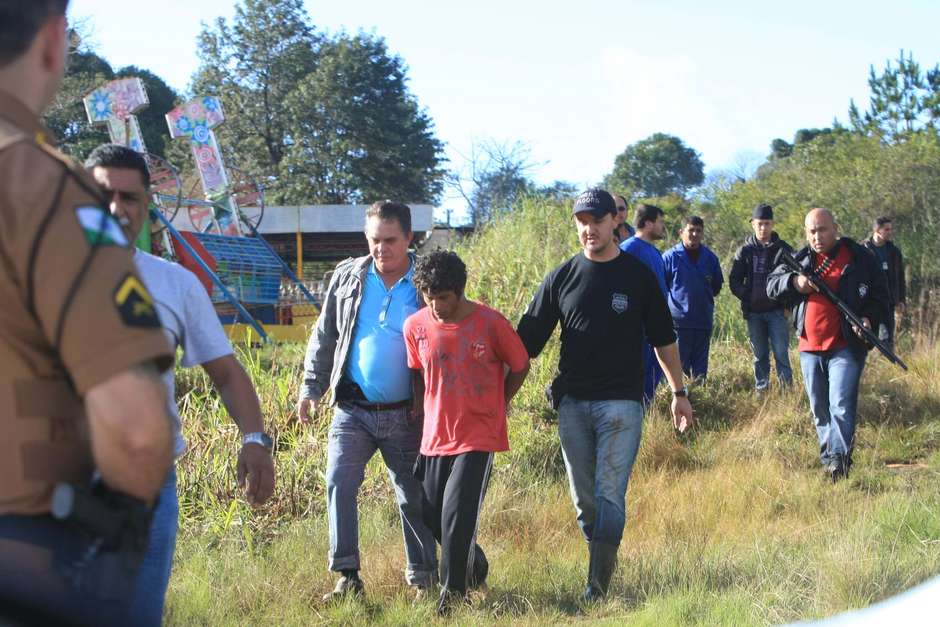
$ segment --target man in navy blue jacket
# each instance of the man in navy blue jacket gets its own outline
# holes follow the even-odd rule
[[[704,232],[704,221],[699,216],[690,216],[685,219],[679,234],[681,242],[663,254],[666,284],[668,291],[668,302],[675,324],[683,370],[688,376],[705,378],[707,374],[710,343],[713,324],[714,300],[723,285],[723,276],[717,256],[702,243]]]

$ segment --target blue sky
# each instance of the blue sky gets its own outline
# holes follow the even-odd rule
[[[675,134],[701,153],[707,169],[725,168],[766,154],[773,137],[791,139],[797,128],[827,126],[836,115],[845,122],[850,98],[868,105],[868,66],[881,67],[904,47],[925,67],[940,62],[940,2],[919,0],[893,2],[797,0],[787,2],[673,1],[509,1],[441,2],[350,0],[345,2],[306,0],[307,9],[318,29],[375,32],[408,64],[411,90],[433,118],[455,166],[475,140],[522,141],[530,146],[532,160],[542,164],[533,174],[541,182],[563,179],[584,187],[599,180],[611,169],[615,157],[629,144],[660,131]],[[121,0],[71,0],[72,16],[91,18],[96,49],[116,67],[133,64],[152,70],[178,89],[184,89],[197,66],[195,42],[201,23],[233,15],[235,0],[163,0],[157,4]],[[445,199],[444,206],[459,205],[454,199]]]

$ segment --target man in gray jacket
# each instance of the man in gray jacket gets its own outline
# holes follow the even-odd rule
[[[359,573],[357,493],[364,478],[365,466],[378,449],[381,453],[394,486],[402,520],[407,558],[406,579],[422,597],[435,580],[437,568],[435,539],[422,520],[422,487],[412,474],[422,435],[422,421],[412,415],[411,384],[402,329],[405,319],[419,309],[419,297],[412,282],[415,257],[407,252],[413,238],[410,208],[400,203],[388,201],[372,204],[366,215],[365,232],[371,255],[341,262],[334,272],[316,326],[310,337],[304,364],[304,378],[297,409],[300,422],[309,423],[314,409],[328,390],[332,390],[334,414],[329,433],[328,458],[326,475],[330,542],[329,568],[342,574],[334,589],[324,600],[363,595],[363,585]]]

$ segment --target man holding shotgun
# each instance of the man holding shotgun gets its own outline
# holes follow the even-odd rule
[[[828,209],[814,208],[807,214],[804,225],[808,245],[785,261],[786,250],[779,252],[767,285],[767,296],[782,302],[790,301],[794,308],[793,322],[799,341],[800,361],[806,390],[819,439],[822,465],[833,482],[846,477],[852,461],[859,382],[870,345],[866,339],[877,326],[890,300],[884,275],[872,254],[853,240],[839,236],[838,225],[833,214]],[[840,310],[833,298],[825,295],[828,290],[849,310],[848,315]],[[849,315],[864,326],[864,330],[850,320]]]

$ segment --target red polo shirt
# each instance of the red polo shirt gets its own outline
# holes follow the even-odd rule
[[[798,350],[803,351],[825,351],[847,347],[847,341],[842,332],[842,315],[834,304],[823,295],[815,292],[808,296],[806,307],[803,332],[799,340]],[[841,245],[834,259],[824,254],[815,253],[814,265],[817,269],[817,274],[833,292],[838,292],[838,284],[846,266],[852,262],[853,256],[848,246]]]

